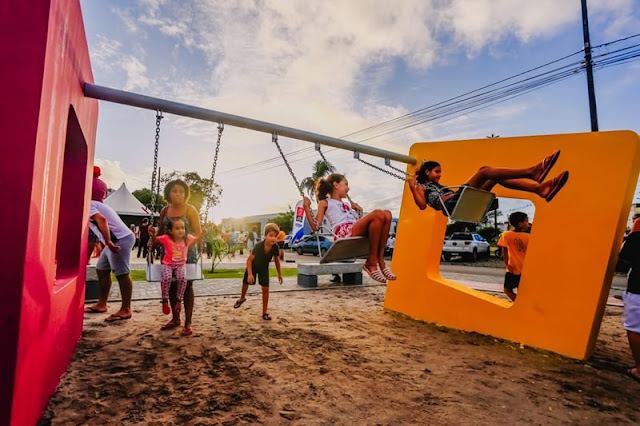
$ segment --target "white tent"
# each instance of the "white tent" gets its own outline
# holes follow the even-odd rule
[[[124,183],[123,182],[119,189],[107,197],[104,201],[104,203],[114,209],[119,215],[138,216],[149,216],[150,212],[142,203],[133,196]]]

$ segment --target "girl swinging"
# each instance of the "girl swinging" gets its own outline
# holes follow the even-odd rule
[[[462,185],[489,191],[497,184],[507,188],[535,193],[549,202],[554,198],[567,182],[569,177],[569,171],[564,171],[554,178],[544,182],[544,180],[556,162],[560,154],[559,149],[537,164],[528,168],[520,169],[498,168],[486,166],[482,167]],[[439,183],[442,172],[440,164],[435,161],[424,161],[416,173],[416,179],[407,179],[408,183],[415,202],[422,211],[428,206],[440,211],[445,215],[453,210],[460,196],[462,188],[455,192]]]
[[[342,201],[347,195],[349,191],[348,181],[344,175],[335,173],[316,181],[316,195],[318,202],[318,210],[315,219],[308,222],[315,233],[319,230],[317,224],[321,224],[326,215],[336,239],[354,236],[368,236],[370,243],[368,257],[363,267],[364,271],[377,282],[384,283],[388,280],[395,280],[396,276],[385,263],[384,252],[391,225],[392,216],[390,211],[377,209],[359,219],[354,215],[353,210],[362,214],[362,209],[356,202],[350,206]],[[308,218],[314,218],[310,208],[311,201],[308,197],[304,197],[303,205]]]

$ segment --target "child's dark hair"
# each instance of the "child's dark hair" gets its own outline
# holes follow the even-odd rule
[[[441,165],[435,161],[423,161],[419,169],[416,174],[416,181],[420,184],[425,184],[429,181],[426,175],[426,171],[430,171],[437,167]]]
[[[316,185],[315,189],[316,197],[318,201],[327,199],[328,195],[332,193],[334,188],[333,185],[335,183],[339,183],[345,179],[344,175],[336,173],[333,173],[324,178],[321,178],[316,181]]]
[[[528,217],[527,213],[517,211],[519,212],[517,212],[512,213],[509,217],[509,222],[513,227],[517,229],[519,224],[525,221]]]
[[[176,179],[167,183],[164,189],[164,197],[167,203],[171,204],[171,200],[170,195],[172,190],[174,186],[179,185],[183,187],[185,194],[185,203],[189,201],[190,196],[190,192],[189,185],[181,179]]]
[[[176,217],[172,218],[167,218],[168,222],[166,229],[166,233],[169,235],[172,235],[171,231],[172,231],[174,223],[179,222],[177,221],[181,222],[185,225],[185,229],[186,231],[186,224],[185,220],[181,217]],[[187,234],[185,231],[185,235],[184,234],[183,239],[186,245],[188,242]]]

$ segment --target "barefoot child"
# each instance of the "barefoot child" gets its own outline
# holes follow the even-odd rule
[[[363,209],[355,203],[350,206],[342,201],[347,195],[349,191],[348,181],[344,175],[335,173],[323,178],[318,179],[316,183],[316,195],[318,202],[318,208],[315,220],[308,221],[315,233],[319,230],[317,224],[321,224],[326,215],[336,239],[354,236],[368,236],[370,242],[369,255],[362,268],[372,279],[385,284],[387,280],[395,280],[396,276],[385,263],[384,253],[391,226],[392,216],[390,211],[377,209],[360,218]],[[310,198],[304,197],[304,208],[308,218],[314,218],[310,209]]]
[[[154,245],[161,244],[164,246],[164,256],[162,259],[162,276],[161,280],[162,308],[164,314],[167,315],[171,313],[169,305],[169,291],[171,284],[173,274],[175,273],[177,285],[177,302],[173,308],[174,312],[178,313],[181,309],[181,305],[187,284],[186,273],[187,249],[199,240],[194,236],[186,233],[186,228],[185,221],[181,218],[177,217],[175,218],[169,218],[167,227],[165,230],[166,234],[157,236],[155,230],[150,226],[149,233]]]
[[[559,149],[537,164],[528,168],[522,169],[497,168],[488,166],[482,167],[462,185],[489,191],[497,184],[507,188],[534,193],[549,202],[553,199],[566,183],[569,177],[569,171],[564,171],[554,178],[544,182],[544,180],[556,162],[560,154]],[[424,161],[416,173],[416,179],[407,179],[408,183],[415,202],[422,211],[427,205],[446,214],[446,211],[452,212],[460,196],[462,188],[455,192],[439,183],[442,172],[440,164],[435,161]]]
[[[273,258],[277,271],[279,284],[282,285],[283,281],[280,265],[280,250],[277,244],[277,238],[280,230],[277,224],[271,223],[266,223],[264,230],[264,240],[256,243],[252,251],[247,260],[247,267],[243,279],[243,283],[241,295],[234,305],[235,309],[239,308],[246,300],[246,295],[249,285],[255,284],[257,278],[261,287],[262,295],[262,318],[267,321],[272,319],[268,313],[269,287],[269,263]]]
[[[513,231],[506,231],[501,235],[497,245],[503,248],[503,258],[506,270],[504,285],[504,292],[513,302],[517,298],[514,290],[518,288],[520,280],[524,260],[529,240],[529,225],[527,213],[521,212],[514,212],[509,217],[509,222],[513,228]]]

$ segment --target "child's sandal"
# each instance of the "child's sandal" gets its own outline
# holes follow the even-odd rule
[[[381,283],[386,283],[386,280],[379,268],[374,271],[370,270],[366,265],[363,265],[363,270],[374,280]]]
[[[397,278],[397,277],[391,270],[387,265],[382,271],[383,276],[388,280],[396,280]],[[380,269],[380,267],[378,264],[378,268]]]
[[[170,310],[169,304],[167,299],[163,299],[162,302],[162,310],[163,314],[168,315],[171,313],[171,308]]]
[[[272,320],[272,319],[268,313],[263,313],[262,315],[262,319],[265,320]]]

